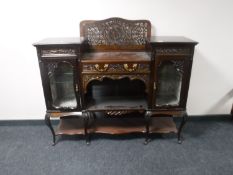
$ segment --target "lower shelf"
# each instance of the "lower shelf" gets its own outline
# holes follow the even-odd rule
[[[92,133],[113,134],[117,134],[138,133],[144,133],[146,132],[145,123],[145,119],[141,118],[97,118],[88,128],[88,133]],[[61,119],[56,132],[56,135],[63,135],[61,134],[69,135],[73,135],[84,134],[84,126],[83,119],[77,118],[65,118]],[[177,130],[176,125],[171,117],[154,117],[156,118],[151,118],[150,129],[150,133],[177,133]]]

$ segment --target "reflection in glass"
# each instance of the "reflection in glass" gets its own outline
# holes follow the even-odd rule
[[[77,107],[77,103],[75,94],[74,90],[74,86],[73,81],[74,83],[73,74],[73,69],[71,64],[70,63],[62,62],[57,64],[58,63],[48,65],[49,73],[50,84],[52,97],[52,105],[56,108],[66,108],[73,109]]]
[[[159,67],[158,70],[157,93],[156,91],[156,106],[161,106],[168,105],[175,106],[179,105],[180,99],[181,85],[182,81],[183,61],[172,61],[174,62],[168,61],[163,61]]]

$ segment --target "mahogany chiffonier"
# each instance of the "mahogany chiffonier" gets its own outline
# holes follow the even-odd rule
[[[172,132],[177,133],[179,143],[181,143],[181,131],[187,119],[186,106],[194,51],[195,45],[198,43],[185,37],[167,37],[151,36],[151,23],[147,20],[127,20],[120,18],[111,18],[97,21],[91,20],[82,21],[80,24],[80,38],[53,38],[43,40],[34,44],[37,49],[39,63],[46,106],[47,109],[45,117],[45,121],[52,133],[54,145],[58,135],[69,135],[80,134],[85,136],[87,144],[89,143],[90,135],[97,133],[112,134],[143,133],[145,136],[145,145],[149,142],[150,134],[155,133],[167,133]],[[59,123],[55,131],[49,118],[59,118]],[[173,120],[174,116],[181,116],[182,120],[178,128]]]

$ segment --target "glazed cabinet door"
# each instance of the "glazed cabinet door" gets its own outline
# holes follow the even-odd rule
[[[76,60],[56,60],[56,61],[49,59],[50,60],[45,60],[40,63],[40,66],[42,74],[42,79],[47,109],[50,110],[68,111],[79,110],[80,108],[79,99],[80,97],[78,89],[79,89],[79,84],[77,78],[76,79],[77,75],[76,69],[77,65]]]
[[[173,109],[184,110],[186,107],[186,103],[187,99],[190,75],[191,67],[192,63],[191,50],[187,49],[181,50],[180,49],[181,53],[177,52],[176,49],[170,49],[171,51],[167,53],[158,54],[155,58],[155,62],[153,92],[153,101],[152,99],[153,108],[160,109],[170,109],[175,110]],[[174,51],[175,53],[171,52]]]

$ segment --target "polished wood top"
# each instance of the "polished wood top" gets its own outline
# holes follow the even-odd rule
[[[51,45],[77,45],[81,44],[81,43],[83,39],[80,37],[60,37],[56,38],[46,38],[38,42],[32,44],[35,46]]]
[[[77,45],[81,44],[84,40],[84,38],[80,37],[67,37],[63,38],[47,38],[33,44],[35,46],[52,45]],[[197,44],[197,42],[193,40],[186,37],[180,36],[152,36],[150,39],[150,43],[154,44],[159,43],[177,43],[175,44],[184,43]]]
[[[153,43],[196,43],[197,45],[197,42],[193,40],[183,36],[153,36],[150,38],[150,42]]]
[[[117,61],[115,62],[127,61],[142,62],[146,61],[150,61],[151,60],[151,56],[150,52],[91,52],[89,53],[85,53],[82,57],[82,62],[93,62],[93,60],[96,62],[112,62]]]
[[[186,37],[182,36],[152,36],[150,39],[150,43],[172,43],[176,44],[183,43],[197,44],[199,43],[195,41]]]

